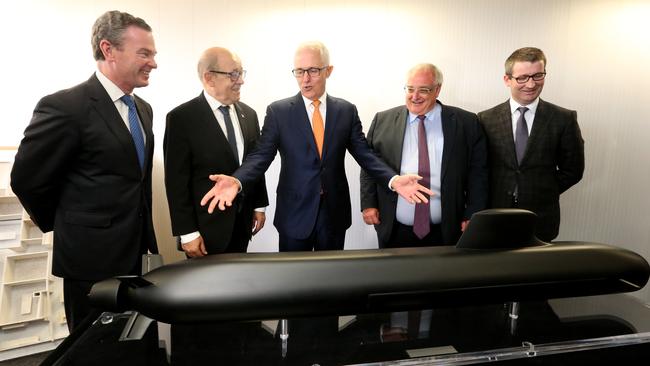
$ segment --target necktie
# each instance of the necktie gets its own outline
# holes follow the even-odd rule
[[[427,188],[430,188],[430,164],[425,126],[424,123],[426,116],[420,114],[417,118],[419,119],[418,128],[418,173],[422,178],[420,184]],[[419,239],[423,239],[430,231],[430,206],[428,202],[426,203],[420,203],[416,204],[414,218],[413,231]]]
[[[239,158],[237,146],[234,128],[229,112],[230,108],[231,107],[222,105],[219,108],[224,117],[225,125],[226,127],[227,139],[237,161],[239,161]]]
[[[521,113],[516,123],[515,141],[516,155],[518,164],[520,164],[523,158],[526,148],[528,137],[528,127],[524,115],[528,108],[526,107],[520,107],[516,109]]]
[[[314,110],[312,118],[313,132],[319,155],[322,159],[322,153],[324,137],[324,125],[322,117],[319,109],[320,101],[315,99],[312,103],[314,107]]]
[[[128,95],[124,95],[120,98],[128,107],[128,113],[129,127],[137,154],[139,164],[142,170],[144,167],[144,153],[145,147],[144,140],[137,113],[136,107],[132,96]]]

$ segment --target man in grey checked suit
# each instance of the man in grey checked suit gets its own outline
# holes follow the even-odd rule
[[[555,105],[540,99],[546,76],[546,57],[539,48],[527,47],[514,51],[505,62],[504,82],[511,92],[511,99],[477,115],[485,131],[488,143],[490,178],[490,205],[494,208],[516,207],[533,211],[538,215],[536,234],[541,240],[550,241],[557,237],[560,223],[559,195],[581,180],[584,169],[584,143],[577,120],[576,112]]]

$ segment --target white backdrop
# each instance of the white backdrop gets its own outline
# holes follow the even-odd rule
[[[548,63],[544,99],[577,111],[586,144],[586,169],[583,181],[562,196],[562,224],[559,239],[603,242],[634,250],[650,259],[650,200],[645,192],[650,183],[649,154],[650,92],[647,85],[650,80],[650,1],[511,0],[388,1],[330,0],[327,4],[294,0],[254,1],[200,0],[48,0],[24,0],[2,4],[4,17],[0,25],[3,49],[0,65],[2,72],[0,146],[16,146],[39,98],[87,79],[95,69],[90,46],[90,29],[95,19],[106,10],[118,9],[142,17],[153,27],[158,51],[158,69],[152,73],[151,86],[135,91],[154,106],[156,143],[155,194],[155,217],[157,234],[167,261],[180,257],[173,248],[163,184],[162,145],[166,113],[175,106],[199,94],[200,86],[195,71],[197,58],[205,48],[219,45],[240,54],[248,74],[241,99],[256,109],[261,121],[268,103],[295,94],[298,89],[291,74],[293,49],[303,40],[319,39],[329,46],[334,72],[327,85],[330,94],[350,100],[357,105],[366,131],[374,113],[403,103],[404,72],[415,63],[431,62],[443,69],[444,81],[440,101],[477,112],[507,100],[508,91],[502,83],[503,61],[516,47],[537,46],[546,52]],[[358,212],[358,165],[349,157],[347,167],[352,196],[354,224],[347,234],[346,248],[376,248],[375,230],[364,225]],[[278,168],[277,160],[266,175],[272,203],[268,210],[268,224],[250,246],[252,251],[276,251],[277,233],[272,225]],[[647,288],[636,294],[648,301],[650,292]]]

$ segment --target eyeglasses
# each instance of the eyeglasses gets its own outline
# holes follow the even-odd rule
[[[328,66],[323,66],[325,67],[319,68],[313,67],[306,69],[297,68],[292,70],[292,74],[297,78],[302,78],[306,72],[308,73],[310,77],[316,77],[320,76],[321,71],[322,71],[328,68]]]
[[[435,88],[436,87],[420,87],[416,88],[412,86],[405,86],[404,89],[407,94],[412,94],[416,92],[416,91],[421,95],[426,96],[434,92]]]
[[[226,75],[234,82],[238,81],[241,76],[242,81],[244,79],[246,74],[246,70],[242,70],[240,71],[236,70],[231,72],[220,71],[214,70],[209,70],[209,72],[219,74]]]
[[[536,73],[532,75],[524,75],[516,77],[514,77],[510,74],[508,78],[516,80],[517,83],[522,84],[528,82],[531,78],[535,81],[540,81],[544,79],[545,79],[546,72],[539,72],[541,73]]]

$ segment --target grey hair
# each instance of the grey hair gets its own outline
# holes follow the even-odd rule
[[[443,75],[439,68],[434,65],[430,63],[422,63],[416,65],[409,70],[408,75],[409,76],[410,76],[416,72],[419,71],[423,70],[431,72],[435,79],[437,86],[441,86],[443,82]]]
[[[321,61],[323,61],[327,67],[330,65],[330,60],[329,51],[323,43],[319,41],[308,41],[300,44],[297,49],[295,55],[304,50],[309,50],[318,52],[320,56]]]
[[[95,22],[92,28],[91,42],[94,59],[98,61],[105,59],[100,46],[100,42],[105,39],[117,48],[120,49],[122,45],[124,33],[129,26],[134,26],[150,32],[152,31],[151,27],[142,19],[134,16],[128,13],[114,10],[115,11],[109,11],[101,15]]]

